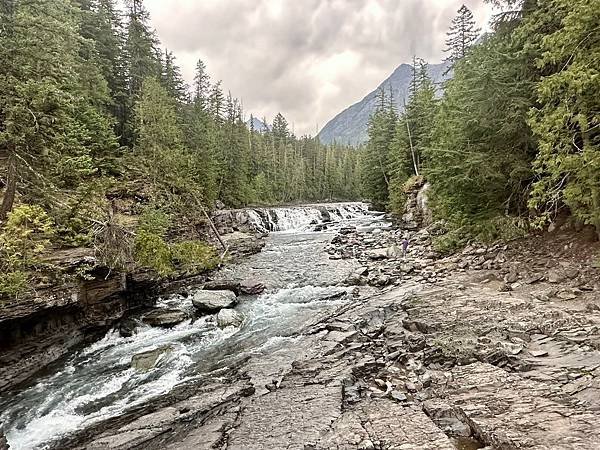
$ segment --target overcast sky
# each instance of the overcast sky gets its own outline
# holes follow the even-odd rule
[[[144,0],[163,46],[174,52],[186,80],[191,83],[196,60],[203,59],[213,80],[222,80],[224,89],[242,100],[246,115],[264,116],[270,121],[277,112],[281,112],[295,128],[296,135],[314,134],[317,126],[321,127],[341,110],[358,101],[375,88],[400,64],[410,62],[414,54],[433,63],[440,62],[443,57],[445,33],[458,8],[464,3],[473,11],[479,26],[484,26],[491,15],[491,8],[481,0]]]

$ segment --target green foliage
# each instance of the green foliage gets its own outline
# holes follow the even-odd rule
[[[164,237],[169,229],[171,223],[171,219],[167,213],[158,209],[148,208],[143,213],[140,218],[138,229],[139,231],[143,231]]]
[[[544,218],[550,219],[563,202],[580,222],[593,225],[600,231],[600,36],[598,30],[600,19],[600,2],[580,0],[573,1],[553,0],[546,3],[526,18],[520,32],[527,36],[538,36],[529,39],[531,51],[535,54],[537,67],[545,74],[537,86],[538,105],[532,109],[529,123],[539,141],[539,151],[535,160],[534,167],[537,177],[533,190],[530,205],[538,210]]]
[[[34,205],[20,205],[10,213],[6,222],[0,232],[0,296],[15,296],[23,292],[27,287],[27,283],[29,278],[28,271],[34,268],[41,262],[40,257],[48,248],[54,231],[52,221],[43,209]]]
[[[134,255],[136,262],[139,266],[151,269],[161,276],[167,276],[172,275],[175,271],[172,262],[172,252],[170,246],[165,241],[163,237],[151,232],[140,230],[136,237],[134,247]]]
[[[378,208],[386,207],[389,199],[390,173],[391,148],[394,137],[398,117],[391,96],[387,98],[383,89],[379,94],[379,105],[369,120],[368,129],[369,140],[362,155],[361,167],[363,190],[366,197]]]
[[[529,223],[523,219],[507,217],[497,217],[492,219],[476,222],[469,221],[465,220],[462,224],[453,224],[455,226],[440,236],[433,238],[433,245],[435,250],[443,254],[448,254],[456,251],[466,246],[469,242],[473,241],[486,244],[490,244],[497,241],[508,241],[526,236],[529,231]]]
[[[428,66],[424,61],[415,59],[413,65],[413,80],[411,84],[411,94],[408,104],[397,122],[394,137],[391,145],[390,168],[389,209],[396,214],[402,214],[406,200],[406,195],[411,189],[406,184],[412,177],[419,176],[426,161],[425,152],[431,145],[433,133],[432,123],[434,122],[438,106],[435,87],[428,73]],[[413,183],[418,179],[412,179]]]
[[[169,276],[179,272],[195,273],[216,267],[219,262],[213,248],[201,241],[185,241],[169,244],[165,239],[170,226],[170,217],[163,211],[156,209],[147,209],[141,216],[134,245],[134,258],[138,265],[152,270],[161,276]]]
[[[215,253],[213,248],[202,242],[198,241],[186,241],[176,243],[171,246],[174,265],[178,268],[188,273],[196,273],[200,271],[214,268],[218,265],[219,260]]]
[[[3,303],[2,298],[15,298],[27,291],[29,277],[28,273],[21,271],[14,271],[0,274],[0,305]]]

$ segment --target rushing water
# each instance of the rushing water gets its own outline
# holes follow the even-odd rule
[[[51,373],[40,377],[34,384],[0,400],[0,420],[4,425],[11,449],[29,449],[40,448],[69,433],[122,414],[130,408],[166,394],[176,386],[198,378],[215,370],[230,367],[248,356],[254,357],[293,345],[295,337],[304,329],[349,301],[344,288],[335,286],[353,270],[356,263],[348,260],[334,261],[329,259],[324,249],[336,228],[347,224],[365,228],[382,224],[379,218],[368,213],[362,204],[328,205],[326,214],[316,207],[272,209],[267,214],[271,221],[265,220],[264,211],[256,214],[256,224],[281,231],[269,235],[264,251],[236,265],[224,268],[219,276],[223,278],[254,278],[266,284],[268,290],[261,296],[244,298],[236,308],[246,319],[240,328],[219,329],[211,316],[188,320],[170,329],[164,329],[142,326],[133,337],[121,337],[118,330],[111,330],[99,341],[73,354]],[[152,370],[144,373],[131,368],[131,357],[136,354],[166,346],[172,349],[163,355]],[[192,300],[177,296],[159,300],[159,306],[175,307],[193,312]],[[313,232],[315,224],[322,224],[326,219],[330,226],[327,232]]]

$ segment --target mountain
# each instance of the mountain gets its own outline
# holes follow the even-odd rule
[[[382,88],[387,94],[391,88],[399,112],[403,111],[405,101],[408,101],[408,94],[414,68],[408,64],[402,64],[384,81],[373,91],[366,96],[359,102],[352,105],[331,119],[321,130],[318,136],[322,143],[329,144],[334,142],[353,145],[364,143],[367,139],[367,126],[369,118],[376,109],[378,92]],[[447,68],[447,63],[429,65],[429,73],[434,83],[440,83],[450,77],[443,75]]]
[[[268,125],[266,123],[259,119],[253,116],[251,116],[251,118],[246,121],[246,125],[250,128],[254,127],[254,130],[260,132],[267,131],[270,129]]]

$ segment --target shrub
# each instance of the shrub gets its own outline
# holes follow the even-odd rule
[[[15,298],[27,290],[28,282],[28,273],[23,271],[15,271],[6,273],[0,274],[0,299],[3,297]],[[2,303],[1,299],[0,303]]]
[[[19,205],[9,215],[6,222],[0,232],[0,271],[1,275],[0,284],[0,296],[7,296],[14,297],[26,290],[29,277],[28,271],[40,263],[40,257],[46,250],[50,244],[50,239],[54,233],[52,221],[41,207],[32,205]]]
[[[174,273],[174,268],[172,262],[172,252],[170,247],[165,241],[162,236],[144,230],[140,230],[136,237],[134,249],[135,259],[138,265],[148,268],[153,270],[162,276],[167,276]]]
[[[171,246],[174,263],[184,271],[189,273],[209,269],[216,267],[218,263],[218,259],[212,247],[203,242],[197,241],[186,241],[174,244]]]

